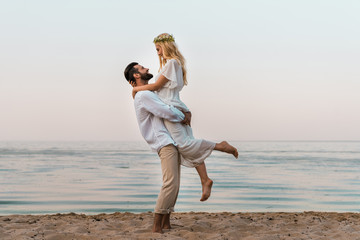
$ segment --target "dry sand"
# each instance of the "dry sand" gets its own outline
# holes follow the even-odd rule
[[[122,213],[91,215],[67,214],[45,215],[22,215],[0,216],[0,240],[11,239],[78,239],[165,239],[242,239],[246,240],[255,239],[271,240],[284,239],[322,239],[331,240],[335,239],[352,240],[360,240],[360,213],[342,213],[320,212],[288,213],[208,213],[204,212],[198,213],[175,213],[171,215],[173,229],[164,231],[165,234],[151,233],[153,214],[149,212],[140,214],[128,213]]]

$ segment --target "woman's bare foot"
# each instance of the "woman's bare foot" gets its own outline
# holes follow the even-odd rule
[[[213,185],[213,181],[210,179],[209,179],[203,184],[202,185],[202,196],[200,200],[201,201],[205,201],[210,197],[212,185]]]
[[[228,153],[234,155],[235,158],[238,158],[238,152],[236,148],[231,145],[227,142],[225,141],[220,142],[222,143],[218,143],[216,144],[214,149],[217,150]]]

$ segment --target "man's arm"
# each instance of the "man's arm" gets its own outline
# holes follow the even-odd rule
[[[155,93],[148,91],[143,91],[136,94],[141,94],[140,96],[136,96],[141,98],[140,100],[142,104],[142,105],[145,109],[153,114],[158,117],[168,120],[172,122],[181,122],[184,120],[185,116],[181,111],[174,107],[166,104],[160,100],[160,99]]]

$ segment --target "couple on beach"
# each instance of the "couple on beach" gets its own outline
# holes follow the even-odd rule
[[[134,105],[139,127],[142,135],[153,151],[156,151],[160,157],[163,180],[163,184],[157,200],[154,212],[154,222],[152,231],[162,233],[162,229],[170,229],[170,213],[174,211],[174,207],[177,199],[180,185],[180,165],[195,168],[199,174],[202,186],[202,195],[200,201],[205,201],[210,197],[213,181],[208,177],[204,160],[215,150],[231,154],[236,158],[238,157],[237,149],[225,141],[218,143],[213,142],[202,139],[195,139],[190,126],[191,122],[191,112],[184,103],[180,100],[179,93],[187,82],[185,60],[178,48],[172,35],[164,33],[156,37],[153,41],[160,61],[160,68],[153,84],[148,84],[148,82],[154,76],[149,73],[149,69],[144,67],[136,62],[129,63],[124,72],[125,78],[133,87],[132,94],[134,98]]]

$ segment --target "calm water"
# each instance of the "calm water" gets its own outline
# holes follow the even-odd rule
[[[139,212],[152,211],[161,185],[161,173],[159,160],[156,154],[152,153],[144,142],[0,142],[0,215],[15,214],[27,214],[62,213],[71,212],[91,214],[120,211]],[[235,159],[231,156],[216,152],[207,160],[208,174],[214,181],[212,196],[206,203],[199,202],[201,194],[201,186],[196,170],[182,167],[181,186],[176,211],[230,211],[234,212],[245,211],[343,211],[360,212],[360,142],[232,142],[240,151],[239,159]]]

